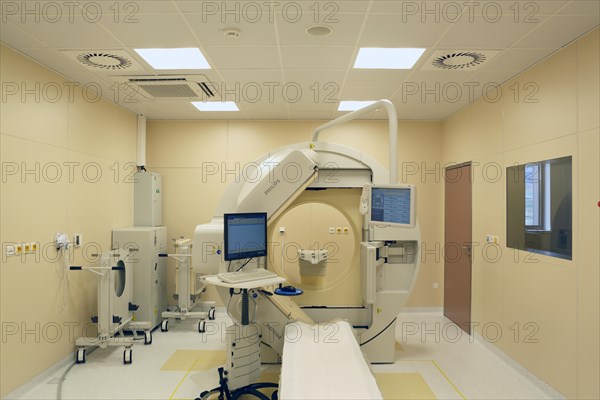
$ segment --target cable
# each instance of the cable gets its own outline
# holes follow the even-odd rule
[[[60,248],[60,252],[62,264],[62,276],[63,292],[62,307],[61,312],[65,311],[67,306],[68,275],[67,274],[69,267],[70,260],[68,256],[68,245]]]
[[[369,343],[370,342],[375,339],[385,331],[394,323],[396,322],[397,318],[396,316],[385,328],[384,328],[374,336],[366,341],[360,344],[359,346],[362,346]]]
[[[253,258],[249,258],[243,265],[236,270],[236,272],[240,271],[243,267],[247,265]]]
[[[59,382],[57,389],[57,400],[62,400],[62,389],[63,383],[66,378],[67,375],[70,371],[76,364],[75,362],[68,367],[62,375]]]

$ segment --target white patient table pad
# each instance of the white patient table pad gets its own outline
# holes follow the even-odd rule
[[[356,340],[352,328],[347,321],[333,321],[319,324],[308,324],[300,322],[293,323],[286,326],[280,382],[279,398],[283,400],[294,399],[302,400],[313,399],[366,399],[373,400],[382,399],[381,393]]]

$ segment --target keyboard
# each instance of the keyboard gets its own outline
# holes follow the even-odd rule
[[[278,275],[272,272],[265,269],[260,268],[255,270],[249,271],[240,271],[232,272],[220,273],[216,276],[224,282],[233,284],[274,278],[278,277]]]

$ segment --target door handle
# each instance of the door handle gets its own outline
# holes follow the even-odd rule
[[[470,257],[471,257],[471,247],[469,246],[460,246],[461,248],[465,250],[466,254]]]

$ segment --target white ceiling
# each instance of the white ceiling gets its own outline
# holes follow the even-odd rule
[[[58,0],[2,1],[0,41],[73,80],[85,84],[92,82],[99,84],[104,96],[137,113],[142,113],[151,119],[329,119],[338,116],[337,105],[340,100],[374,100],[387,97],[393,101],[401,119],[443,119],[470,102],[468,85],[481,89],[485,84],[501,83],[531,66],[598,25],[600,21],[600,0],[567,1],[555,0],[535,1],[496,0],[492,1],[329,1],[303,0],[272,2],[255,1],[123,0],[104,0],[67,2]],[[124,95],[116,96],[113,78],[105,71],[90,72],[64,54],[60,50],[122,50],[143,67],[148,75],[157,74],[132,49],[158,47],[200,47],[213,69],[185,71],[184,74],[203,74],[216,84],[221,96],[238,102],[239,113],[201,113],[186,100],[150,100],[138,95],[133,101],[123,101]],[[359,47],[427,47],[426,52],[412,70],[353,70],[352,66]],[[477,71],[423,70],[424,63],[439,49],[466,50],[500,50],[499,54]],[[305,33],[306,28],[317,24],[332,27],[333,33],[324,37],[313,37]],[[465,88],[457,98],[444,97],[443,85]],[[228,28],[238,28],[242,35],[236,39],[226,38],[221,31]],[[423,89],[435,90],[438,84],[439,100],[433,93],[422,97]],[[183,71],[160,71],[160,74],[181,74]],[[417,87],[418,94],[406,94]],[[374,112],[373,118],[385,117]]]

